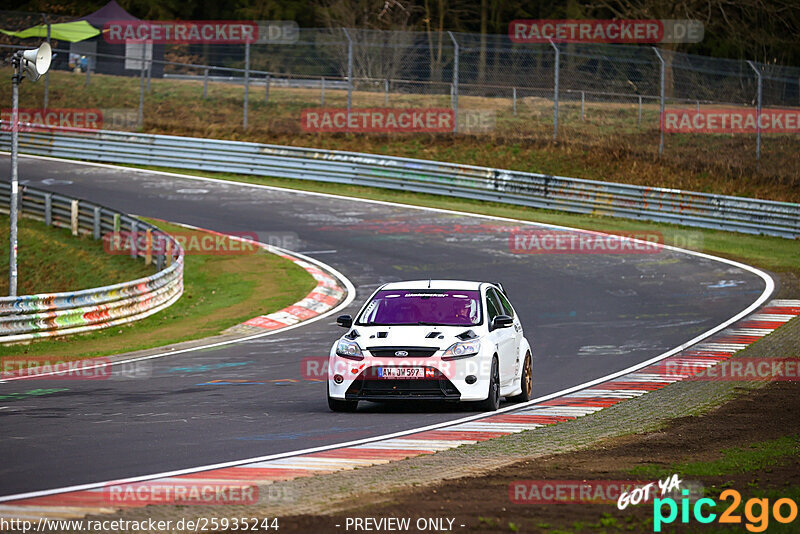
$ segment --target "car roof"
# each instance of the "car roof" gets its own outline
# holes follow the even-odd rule
[[[481,286],[484,282],[480,282],[457,280],[417,280],[413,281],[409,281],[393,282],[385,284],[381,289],[386,290],[398,290],[411,289],[415,290],[422,289],[453,290],[479,290]]]

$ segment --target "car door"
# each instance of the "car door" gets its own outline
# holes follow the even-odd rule
[[[520,349],[524,335],[520,319],[516,314],[507,297],[503,292],[498,292],[498,295],[505,314],[511,316],[514,320],[513,328],[514,344],[514,352],[515,356],[519,361],[520,367],[522,364],[522,360],[520,352]]]
[[[515,376],[516,357],[515,344],[515,329],[513,326],[508,328],[500,328],[493,330],[490,334],[490,338],[497,348],[498,355],[501,385],[506,385],[512,382]],[[490,325],[493,318],[499,315],[506,315],[506,311],[503,306],[502,301],[497,291],[493,288],[487,289],[487,315]]]

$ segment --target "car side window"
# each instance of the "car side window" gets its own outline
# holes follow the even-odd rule
[[[493,290],[489,289],[486,296],[487,306],[487,312],[489,324],[497,315],[502,315],[502,308],[498,304],[496,298],[493,294]]]
[[[505,314],[511,317],[515,317],[513,309],[510,304],[510,303],[503,293],[498,292],[498,296],[500,300],[500,304],[501,304]]]

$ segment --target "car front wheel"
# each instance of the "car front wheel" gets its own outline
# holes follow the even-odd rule
[[[353,412],[357,410],[358,401],[352,401],[336,399],[330,397],[328,392],[328,405],[330,410],[334,412]]]
[[[520,380],[521,393],[513,397],[512,400],[516,402],[528,402],[532,397],[533,386],[532,379],[532,358],[530,353],[526,353],[525,359]]]
[[[500,402],[500,388],[499,365],[496,357],[492,360],[487,399],[479,403],[479,406],[482,411],[495,411],[499,408]]]

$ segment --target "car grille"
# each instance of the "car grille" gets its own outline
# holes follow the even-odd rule
[[[456,387],[442,374],[437,370],[430,368],[433,373],[432,378],[424,379],[375,379],[372,371],[366,370],[350,385],[345,395],[346,399],[353,400],[361,399],[368,400],[414,399],[437,400],[460,400],[460,394]]]
[[[427,399],[458,400],[460,396],[459,392],[449,381],[427,380],[387,380],[377,381],[367,380],[360,383],[360,387],[351,386],[346,393],[346,399],[355,398],[367,400],[371,398],[376,400],[397,398],[420,399]]]
[[[395,352],[402,351],[407,352],[407,355],[401,357],[409,357],[422,358],[431,357],[439,349],[435,347],[366,347],[374,357],[398,357]]]
[[[461,394],[448,378],[434,367],[426,367],[425,379],[411,379],[407,380],[393,379],[379,379],[377,373],[377,367],[370,367],[361,372],[345,393],[345,398],[352,400],[358,399],[369,400],[413,399],[426,400],[460,400]]]

